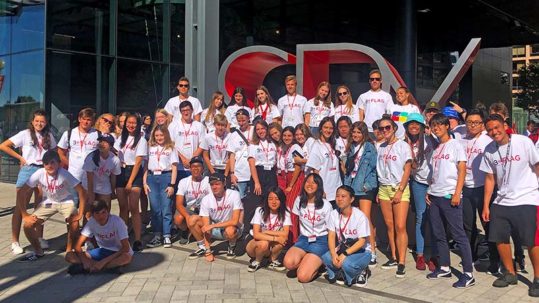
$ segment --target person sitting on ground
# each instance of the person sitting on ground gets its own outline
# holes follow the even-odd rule
[[[127,265],[132,261],[133,251],[130,246],[129,241],[127,227],[121,218],[115,215],[110,214],[107,203],[103,201],[98,200],[91,203],[91,210],[92,216],[82,230],[74,249],[66,254],[65,260],[73,265],[68,268],[68,273],[72,274],[83,273],[92,273],[101,271],[104,269],[111,269]],[[87,239],[95,236],[98,247],[85,252],[82,251],[82,247]]]

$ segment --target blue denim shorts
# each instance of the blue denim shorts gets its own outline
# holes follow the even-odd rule
[[[315,242],[309,242],[307,236],[300,235],[297,240],[294,246],[305,251],[305,252],[314,254],[321,258],[329,250],[328,245],[328,239],[327,235],[325,236],[321,236],[317,237]]]
[[[89,251],[88,252],[92,259],[96,261],[100,261],[109,256],[110,256],[117,252],[108,249],[102,248],[96,248]]]
[[[16,188],[22,188],[24,185],[32,175],[34,173],[42,167],[43,166],[30,165],[26,165],[22,167],[21,167],[19,171],[18,176],[16,183]]]
[[[212,238],[212,239],[219,240],[226,240],[226,238],[224,234],[225,228],[213,228],[211,232]],[[243,226],[239,227],[237,227],[236,234],[240,234],[240,236],[243,232]]]

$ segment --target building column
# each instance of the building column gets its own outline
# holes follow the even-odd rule
[[[400,31],[399,40],[400,49],[399,50],[399,72],[412,94],[415,94],[416,75],[417,65],[417,28],[416,15],[417,9],[416,4],[416,0],[403,0],[401,8],[401,18],[399,24]]]

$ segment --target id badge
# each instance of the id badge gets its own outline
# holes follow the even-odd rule
[[[222,166],[223,164],[223,163],[222,159],[216,159],[215,161],[215,165],[218,166]]]
[[[154,172],[153,170],[153,175],[161,175],[162,171],[160,170],[155,170]]]
[[[273,166],[269,165],[264,165],[263,168],[264,166],[264,170],[269,171],[271,170]]]
[[[313,243],[316,242],[316,236],[314,235],[312,235],[308,237],[308,241],[309,243]]]
[[[190,143],[185,143],[183,146],[182,150],[183,150],[185,154],[190,155],[191,153],[191,143],[189,142]]]

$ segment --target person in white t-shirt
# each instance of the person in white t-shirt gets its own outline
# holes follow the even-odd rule
[[[212,192],[211,191],[208,177],[203,177],[203,169],[204,171],[203,160],[199,157],[195,157],[190,160],[191,171],[192,175],[181,180],[178,185],[178,189],[176,195],[176,208],[177,213],[174,217],[174,223],[180,230],[180,236],[179,243],[182,245],[188,244],[189,238],[188,232],[190,232],[196,240],[199,249],[193,253],[189,255],[190,260],[204,255],[205,251],[203,236],[201,229],[203,225],[203,221],[199,215],[201,199]]]
[[[289,229],[292,224],[290,218],[290,213],[286,206],[286,196],[282,190],[278,187],[272,187],[268,189],[268,193],[262,206],[256,208],[254,215],[250,223],[252,227],[250,234],[253,238],[248,243],[245,249],[248,255],[254,259],[248,267],[248,272],[254,272],[259,268],[263,258],[268,257],[270,262],[269,268],[280,271],[285,270],[285,267],[279,262],[278,258],[280,254],[287,242],[289,233]]]
[[[374,130],[370,127],[374,121],[382,117],[389,105],[393,104],[393,100],[390,94],[381,89],[382,77],[380,70],[372,70],[369,74],[369,78],[370,90],[359,96],[356,104],[359,110],[360,121],[364,121],[369,128],[370,133]]]
[[[412,113],[421,113],[416,101],[412,97],[408,88],[402,86],[397,89],[396,94],[396,104],[389,103],[386,109],[386,113],[390,115],[392,120],[395,121],[398,126],[397,130],[396,135],[399,139],[404,139],[405,135],[405,129],[403,125],[407,120],[407,117]]]
[[[253,112],[253,118],[260,117],[269,124],[272,123],[280,123],[281,114],[278,108],[274,103],[273,99],[269,93],[268,89],[264,86],[259,86],[256,91],[255,106]]]
[[[49,150],[54,150],[56,147],[56,141],[51,132],[46,116],[46,112],[42,109],[38,109],[32,113],[32,119],[29,124],[28,129],[21,131],[12,137],[4,141],[0,146],[0,150],[10,156],[19,160],[21,166],[18,175],[16,183],[16,192],[18,193],[33,173],[43,166],[42,158],[43,154]],[[24,249],[20,246],[19,241],[22,218],[20,212],[14,211],[12,216],[11,227],[12,242],[11,247],[12,253],[16,255],[23,253]],[[35,203],[36,207],[42,199],[42,193],[37,188],[34,192]],[[14,148],[22,148],[22,155],[16,152]],[[25,199],[27,205],[31,197],[31,192]],[[42,230],[40,236],[41,241],[46,242],[42,240]]]
[[[189,95],[190,82],[187,77],[181,77],[178,81],[177,88],[179,92],[178,96],[170,98],[167,102],[164,108],[169,114],[173,116],[173,122],[179,122],[182,116],[180,106],[183,102],[188,101],[191,103],[193,110],[191,114],[191,118],[199,122],[201,118],[202,109],[200,101],[196,98]]]
[[[335,138],[336,137],[335,124],[334,120],[330,117],[325,117],[320,124],[320,138],[313,143],[306,166],[311,169],[315,173],[320,175],[324,181],[325,198],[334,204],[336,190],[342,183],[340,175],[340,153],[334,149],[336,141]]]
[[[302,149],[301,155],[294,155],[294,163],[302,166],[303,171],[306,172],[307,167],[305,166],[308,160],[310,152],[311,152],[313,143],[317,140],[313,137],[309,127],[302,123],[303,124],[298,124],[295,128],[294,134],[294,138],[297,143]],[[299,179],[302,184],[304,179]]]
[[[318,137],[319,131],[319,125],[323,118],[327,117],[331,117],[335,115],[335,110],[332,102],[331,91],[331,86],[329,82],[323,81],[318,85],[317,90],[317,95],[313,98],[307,101],[311,110],[310,121],[309,125],[311,132],[314,136]]]
[[[450,253],[446,233],[446,225],[449,230],[453,239],[458,245],[462,260],[463,273],[452,286],[456,288],[467,288],[474,285],[472,254],[469,242],[463,229],[461,196],[465,178],[467,161],[464,149],[458,141],[451,138],[449,131],[450,127],[449,119],[442,114],[437,114],[430,119],[430,129],[438,139],[440,143],[433,152],[430,162],[430,180],[426,200],[429,206],[429,216],[439,256],[439,267],[427,275],[428,279],[450,278],[452,274],[450,268]]]
[[[350,130],[352,126],[352,120],[347,116],[342,116],[336,121],[337,130],[335,150],[340,152],[340,159],[345,161],[346,153],[346,148],[348,144],[348,139],[350,134]]]
[[[391,250],[391,257],[386,263],[382,265],[382,269],[390,269],[397,268],[396,277],[401,278],[406,276],[405,264],[408,242],[408,236],[406,228],[407,215],[409,210],[410,194],[408,183],[411,170],[412,157],[411,150],[408,144],[396,137],[397,124],[388,117],[380,119],[378,130],[383,134],[385,141],[378,149],[377,168],[378,179],[379,185],[378,198],[387,229],[388,237]]]
[[[239,192],[242,199],[246,196],[249,189],[249,184],[251,176],[248,159],[249,152],[248,152],[250,141],[253,135],[253,127],[249,125],[249,114],[247,110],[241,109],[236,112],[236,117],[239,127],[234,132],[230,134],[229,143],[227,147],[227,151],[229,156],[229,173],[231,177],[231,184],[238,189]]]
[[[201,140],[200,147],[203,151],[203,159],[210,174],[214,173],[217,171],[227,176],[229,171],[227,149],[231,135],[227,132],[227,124],[228,124],[226,116],[218,114],[214,118],[214,131],[205,135],[204,140]]]
[[[44,167],[35,172],[17,194],[17,206],[22,216],[25,233],[34,250],[35,251],[20,259],[20,261],[35,261],[44,256],[43,250],[38,239],[39,235],[39,230],[38,226],[43,225],[45,221],[51,218],[54,214],[58,213],[62,215],[68,227],[66,251],[68,252],[72,250],[74,241],[77,237],[79,232],[79,221],[84,215],[86,202],[85,197],[86,195],[82,186],[79,181],[66,170],[60,167],[60,157],[56,151],[50,150],[43,155],[42,160]],[[28,214],[26,210],[26,196],[36,187],[40,187],[43,192],[46,199],[42,201],[32,214]],[[81,203],[78,212],[74,203],[73,190],[78,194]]]
[[[370,225],[369,220],[365,214],[357,208],[352,206],[354,199],[354,189],[346,185],[338,187],[336,194],[336,201],[338,208],[331,212],[327,221],[329,251],[324,254],[322,258],[328,272],[327,278],[331,284],[336,282],[351,286],[365,287],[369,276],[368,266],[371,259],[370,230]],[[339,272],[341,273],[340,277],[336,277]]]
[[[142,226],[139,202],[141,191],[143,187],[143,176],[144,172],[143,165],[143,160],[147,155],[147,142],[140,132],[141,120],[137,114],[129,114],[124,125],[120,138],[115,143],[115,148],[118,152],[118,156],[122,166],[121,173],[117,178],[117,187],[116,191],[120,210],[120,216],[126,224],[129,222],[129,214],[131,214],[131,220],[133,227],[135,239],[133,246],[134,251],[141,251],[143,248],[141,240],[141,226]]]
[[[276,164],[277,158],[277,148],[270,138],[268,130],[268,124],[262,120],[257,120],[254,125],[254,132],[249,147],[248,158],[251,175],[251,187],[255,195],[261,196],[265,195],[268,188],[272,186],[277,186]]]
[[[283,127],[290,126],[296,127],[295,126],[301,123],[305,123],[306,125],[310,125],[311,110],[308,103],[306,98],[296,93],[297,83],[296,77],[294,75],[290,75],[285,78],[285,83],[287,94],[278,100],[278,107],[281,113],[282,119],[282,123]]]
[[[115,141],[113,136],[108,134],[102,134],[98,139],[98,149],[89,154],[86,158],[83,167],[86,174],[82,182],[83,187],[86,189],[88,194],[87,203],[90,204],[97,200],[105,201],[107,204],[110,211],[111,205],[111,201],[114,196],[116,196],[116,176],[121,174],[121,163],[119,158],[111,151]],[[87,205],[86,210],[85,219],[89,219],[91,216],[91,209]]]
[[[372,130],[372,135],[370,134],[376,148],[378,150],[383,143],[385,142],[385,138],[383,132],[379,130],[380,119],[376,120],[372,123],[372,127],[373,131]]]
[[[204,238],[206,260],[210,262],[214,261],[214,257],[210,247],[211,239],[224,240],[228,240],[228,248],[226,258],[231,259],[236,257],[236,241],[242,233],[243,225],[240,219],[243,212],[243,206],[238,192],[234,190],[226,189],[225,184],[225,176],[219,173],[214,173],[209,178],[212,193],[204,197],[201,202],[199,215],[202,219],[203,224],[201,228]]]
[[[334,117],[336,121],[343,116],[348,116],[353,123],[359,121],[359,110],[357,106],[353,102],[352,95],[349,88],[345,85],[340,85],[335,92],[337,92],[335,102],[335,113]]]
[[[173,205],[174,189],[176,183],[177,173],[177,166],[179,162],[179,158],[167,128],[164,126],[157,126],[152,131],[148,145],[148,158],[146,162],[143,180],[144,186],[144,190],[149,198],[151,205],[152,221],[152,227],[154,234],[153,239],[147,243],[147,247],[157,247],[162,245],[166,248],[171,247],[171,231],[173,216],[172,209]]]
[[[214,117],[220,114],[225,115],[226,108],[224,102],[224,94],[219,91],[215,91],[212,96],[209,107],[203,110],[201,116],[201,121],[206,129],[207,133],[211,133],[215,130],[214,123]]]
[[[110,113],[102,113],[97,119],[94,125],[94,128],[103,134],[112,134],[114,133],[115,125],[115,116]]]
[[[248,99],[245,95],[244,89],[238,86],[233,93],[233,98],[229,104],[225,112],[225,116],[226,116],[229,124],[228,127],[229,130],[235,128],[239,126],[236,119],[236,114],[241,108],[249,113],[249,120],[252,121],[253,119],[253,112],[247,103]]]
[[[302,165],[294,163],[294,158],[298,155],[302,155],[303,153],[301,146],[296,143],[294,139],[294,127],[286,127],[282,132],[282,141],[277,151],[277,170],[279,187],[284,190],[287,196],[292,194],[294,200],[290,201],[291,205],[289,207],[291,208],[295,199],[301,190],[301,183],[298,181],[299,177],[303,172]]]
[[[527,246],[530,259],[534,269],[534,278],[528,292],[528,296],[539,297],[539,271],[537,270],[539,262],[539,251],[537,247],[538,230],[537,225],[537,216],[539,212],[539,184],[538,180],[539,162],[539,153],[529,138],[516,134],[507,135],[503,119],[500,115],[492,114],[486,120],[486,128],[488,135],[494,140],[485,149],[480,169],[486,173],[484,203],[482,215],[484,221],[490,221],[489,232],[489,241],[495,242],[502,262],[506,270],[493,284],[494,287],[504,287],[517,284],[517,277],[511,253],[510,236],[517,235],[522,245]],[[490,207],[494,187],[497,186],[497,195]]]
[[[316,173],[311,173],[306,177],[301,194],[296,200],[292,209],[292,213],[299,216],[300,228],[300,235],[296,243],[287,252],[284,258],[283,263],[288,270],[296,270],[298,281],[302,283],[306,283],[310,282],[316,277],[318,270],[323,263],[322,257],[328,250],[328,238],[327,221],[332,209],[331,205],[324,197],[324,187],[322,177]]]
[[[100,200],[91,202],[91,212],[92,216],[88,222],[81,231],[81,235],[74,247],[74,251],[70,251],[66,253],[65,260],[72,264],[68,269],[68,273],[72,275],[82,273],[95,273],[107,269],[111,269],[127,265],[132,262],[133,251],[130,246],[127,227],[121,218],[115,215],[110,214],[109,207],[105,202]],[[95,238],[99,247],[83,252],[82,248],[85,242],[88,238]]]
[[[178,173],[177,182],[182,179],[190,175],[189,168],[189,163],[192,157],[196,157],[202,155],[202,149],[199,144],[204,140],[205,132],[203,124],[191,118],[193,110],[193,107],[189,101],[184,101],[180,105],[181,118],[179,122],[174,122],[169,125],[169,130],[180,160],[178,167]]]

